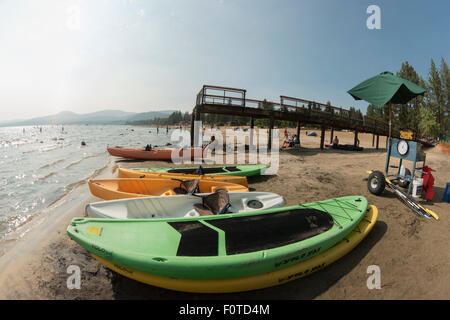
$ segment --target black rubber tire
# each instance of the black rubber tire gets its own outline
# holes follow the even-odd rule
[[[368,184],[368,188],[369,192],[375,195],[380,195],[384,190],[386,185],[385,178],[383,173],[379,171],[373,171],[369,176],[367,186]]]
[[[403,188],[408,188],[410,183],[410,182],[405,180],[399,179],[398,185]],[[405,176],[411,176],[411,174],[410,170],[406,168],[405,171]]]

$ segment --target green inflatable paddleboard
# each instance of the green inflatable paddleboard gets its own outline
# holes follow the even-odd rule
[[[301,262],[325,251],[338,243],[356,227],[366,212],[368,204],[366,198],[359,196],[350,196],[294,206],[258,211],[208,216],[151,220],[139,219],[106,219],[74,218],[67,229],[69,236],[91,253],[120,266],[150,274],[182,279],[215,279],[243,277],[274,271]]]

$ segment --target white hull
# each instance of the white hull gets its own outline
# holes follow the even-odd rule
[[[170,197],[164,196],[125,199],[106,201],[93,203],[86,205],[86,211],[89,216],[97,218],[128,219],[153,219],[170,218],[193,217],[200,215],[194,210],[193,205],[203,203],[200,197],[189,195],[175,195]],[[236,192],[232,193],[228,193],[231,205],[226,213],[235,213],[269,209],[284,206],[285,202],[282,196],[268,192]],[[252,200],[258,200],[263,206],[259,208],[252,208],[247,205]],[[203,196],[208,194],[199,194]]]

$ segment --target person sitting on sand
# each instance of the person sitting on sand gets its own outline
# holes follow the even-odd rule
[[[333,145],[338,145],[339,144],[339,140],[337,136],[336,135],[332,142]]]
[[[292,137],[292,139],[290,141],[291,147],[295,147],[296,144],[299,144],[299,140],[296,134],[295,133]]]

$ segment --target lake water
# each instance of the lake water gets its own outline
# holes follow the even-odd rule
[[[163,146],[170,141],[171,129],[167,134],[165,129],[156,134],[156,128],[112,125],[106,126],[80,125],[60,126],[24,127],[0,127],[0,239],[28,221],[42,210],[50,206],[65,195],[88,179],[94,176],[117,158],[111,157],[106,150],[107,146],[118,146],[134,148],[143,148],[148,144]],[[81,141],[85,141],[86,145],[81,145]]]

